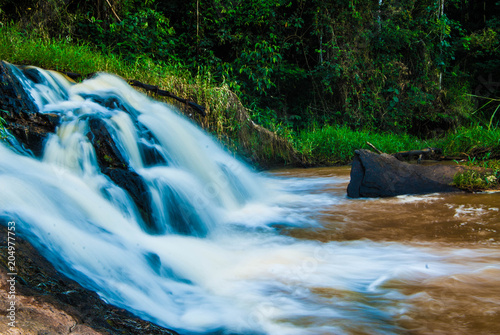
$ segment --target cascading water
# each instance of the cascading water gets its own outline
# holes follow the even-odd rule
[[[13,69],[42,112],[60,114],[62,122],[46,142],[41,158],[34,158],[18,145],[0,144],[0,215],[7,220],[16,220],[23,235],[61,271],[84,286],[97,292],[107,302],[124,308],[143,318],[184,333],[292,334],[369,333],[398,333],[400,329],[393,322],[410,307],[401,292],[383,287],[388,280],[416,280],[440,276],[483,267],[472,262],[476,253],[451,250],[435,253],[430,250],[397,244],[363,241],[322,243],[315,241],[303,241],[280,235],[277,226],[316,225],[310,214],[323,206],[333,206],[344,199],[302,191],[315,188],[313,180],[271,178],[254,173],[222,150],[210,137],[166,105],[152,100],[134,90],[118,77],[102,74],[78,84],[71,83],[59,74],[34,68],[38,79],[35,83],[17,69]],[[116,146],[121,162],[145,190],[139,199],[112,178],[117,169],[103,168],[94,145],[93,126],[105,129]],[[452,261],[458,255],[464,260],[459,264]],[[103,157],[112,165],[113,157]]]

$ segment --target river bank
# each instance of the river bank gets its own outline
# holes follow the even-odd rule
[[[207,115],[203,117],[182,103],[153,95],[152,97],[172,104],[188,117],[207,131],[231,152],[259,169],[266,169],[284,166],[321,166],[344,165],[352,161],[354,150],[368,148],[366,142],[370,142],[384,152],[390,153],[434,147],[443,149],[444,155],[462,157],[475,162],[500,158],[500,129],[486,124],[476,123],[437,133],[434,137],[422,138],[405,133],[382,132],[368,129],[353,129],[347,126],[315,123],[301,130],[290,128],[283,124],[272,124],[267,130],[249,117],[254,113],[248,107],[243,105],[237,95],[231,91],[227,85],[218,85],[208,73],[191,76],[188,72],[178,68],[156,64],[146,58],[132,64],[113,54],[104,54],[87,45],[74,44],[62,39],[45,39],[37,35],[19,31],[15,26],[0,26],[0,59],[19,65],[30,65],[59,71],[76,72],[84,75],[101,71],[113,73],[127,79],[132,79],[157,86],[178,96],[188,98],[206,108]]]
[[[0,333],[12,335],[58,334],[95,335],[133,334],[140,335],[148,334],[163,335],[176,335],[176,332],[160,327],[150,322],[144,321],[124,310],[108,304],[101,299],[96,293],[85,288],[62,274],[28,242],[18,235],[14,240],[14,254],[8,253],[8,233],[7,226],[0,225],[0,310]],[[11,274],[9,255],[15,255],[15,275]],[[15,278],[12,284],[7,280],[11,278]],[[13,312],[9,312],[10,307]]]

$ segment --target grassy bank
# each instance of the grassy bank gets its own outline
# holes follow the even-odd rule
[[[310,164],[336,165],[349,163],[352,159],[354,154],[354,150],[368,147],[366,143],[370,142],[380,150],[387,153],[396,152],[430,146],[424,141],[406,134],[398,135],[390,133],[377,133],[365,130],[356,131],[344,126],[332,126],[328,125],[318,128],[314,128],[299,132],[295,138],[295,145],[304,157],[305,161]]]
[[[447,156],[470,155],[472,160],[483,160],[500,155],[500,130],[496,128],[492,129],[478,125],[454,130],[439,138],[425,140],[405,134],[381,133],[368,130],[354,130],[348,127],[335,125],[311,126],[307,130],[297,131],[276,126],[281,137],[250,121],[249,110],[244,107],[237,96],[226,85],[217,85],[211,78],[210,73],[201,73],[197,76],[192,76],[185,70],[177,66],[155,62],[146,57],[141,57],[132,62],[126,61],[116,54],[104,54],[85,44],[75,44],[65,39],[50,39],[21,31],[15,27],[3,26],[0,29],[0,59],[19,65],[32,65],[54,70],[75,72],[85,74],[102,71],[113,73],[125,78],[138,80],[167,90],[178,96],[189,99],[206,107],[207,115],[204,119],[182,105],[177,106],[216,137],[232,151],[244,156],[253,163],[264,166],[302,163],[309,166],[347,164],[352,160],[354,150],[367,147],[366,142],[370,142],[382,151],[389,153],[432,147],[442,148]]]
[[[4,60],[19,65],[31,65],[53,70],[73,72],[83,74],[87,74],[100,71],[114,73],[125,78],[134,78],[138,80],[157,83],[161,82],[160,78],[169,79],[185,80],[185,76],[178,72],[174,73],[170,68],[156,65],[147,58],[141,59],[133,64],[123,61],[119,56],[112,54],[102,54],[86,44],[74,44],[65,39],[51,39],[20,31],[14,27],[8,26],[0,26],[0,57]]]
[[[370,142],[381,151],[388,153],[393,153],[404,151],[422,149],[429,147],[441,148],[445,156],[466,158],[456,163],[471,166],[475,168],[455,176],[453,184],[459,188],[469,191],[477,191],[500,188],[500,128],[491,129],[485,126],[475,125],[468,127],[461,127],[438,138],[424,140],[406,134],[398,135],[390,133],[376,133],[368,131],[355,131],[343,126],[325,126],[300,132],[295,139],[295,144],[307,163],[312,164],[332,165],[339,164],[348,164],[353,158],[354,150],[362,148],[370,149],[366,143]]]
[[[473,166],[478,169],[472,169],[454,176],[453,185],[464,190],[473,192],[487,190],[500,190],[500,160],[490,160],[486,161],[473,162],[468,164]]]
[[[96,72],[107,72],[116,74],[124,78],[137,80],[151,85],[155,85],[176,95],[206,107],[206,117],[201,117],[184,105],[172,100],[166,101],[174,105],[212,134],[230,150],[247,158],[250,162],[261,166],[265,166],[296,161],[291,144],[261,127],[251,122],[248,112],[239,99],[226,85],[219,85],[214,82],[210,73],[206,72],[193,76],[186,70],[178,66],[154,61],[147,57],[141,57],[132,62],[128,61],[113,53],[103,53],[88,45],[61,39],[48,38],[21,30],[14,26],[0,26],[0,59],[18,65],[31,65],[53,70],[79,73],[84,75]]]
[[[471,160],[484,160],[500,156],[500,129],[496,128],[492,129],[478,125],[459,128],[446,134],[441,137],[424,140],[407,134],[379,133],[367,130],[353,130],[347,127],[326,125],[321,127],[313,128],[297,133],[294,137],[295,146],[303,156],[306,162],[313,164],[333,165],[346,164],[352,160],[354,150],[362,148],[369,148],[366,143],[370,142],[381,151],[388,153],[395,153],[400,151],[415,150],[430,147],[442,148],[445,156],[469,156]]]

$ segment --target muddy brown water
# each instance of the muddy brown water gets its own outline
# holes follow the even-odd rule
[[[383,284],[385,288],[397,291],[404,295],[408,308],[399,306],[393,313],[400,333],[415,334],[500,334],[500,193],[468,193],[436,194],[376,199],[349,199],[346,194],[350,171],[349,167],[277,170],[272,172],[274,176],[312,179],[325,178],[334,180],[310,192],[331,194],[339,201],[322,209],[314,216],[320,223],[319,227],[290,227],[285,229],[285,233],[295,238],[306,240],[333,241],[358,241],[362,243],[378,242],[389,245],[395,243],[426,250],[446,256],[449,262],[459,265],[476,264],[473,270],[430,278],[410,278],[392,279]],[[349,334],[369,334],[370,330],[364,325],[348,324],[342,328]],[[318,288],[315,293],[326,298],[349,295],[350,293]],[[369,299],[369,297],[351,297],[348,299]]]

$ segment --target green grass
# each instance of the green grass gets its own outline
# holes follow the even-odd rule
[[[499,187],[500,169],[493,169],[489,170],[469,170],[458,174],[454,176],[453,185],[461,189],[469,191],[480,191],[488,189],[496,189]]]
[[[247,157],[255,163],[265,167],[271,161],[279,162],[289,161],[291,145],[283,145],[282,140],[263,131],[250,122],[247,109],[242,105],[237,95],[229,89],[228,85],[219,85],[214,82],[210,73],[200,73],[194,76],[180,65],[155,62],[146,57],[141,57],[130,63],[115,54],[105,54],[86,44],[78,43],[64,39],[52,39],[33,33],[21,31],[17,26],[0,26],[0,59],[18,65],[31,65],[47,69],[77,73],[84,75],[96,72],[106,72],[113,73],[127,79],[134,79],[151,85],[155,85],[178,96],[192,101],[205,107],[207,116],[202,118],[184,105],[172,100],[165,100],[173,104],[187,114],[192,114],[191,118],[231,150]]]
[[[273,161],[285,163],[293,160],[289,157],[299,156],[306,165],[337,165],[350,163],[355,149],[368,148],[366,142],[370,142],[383,152],[389,153],[433,147],[443,148],[445,155],[467,155],[484,159],[500,157],[500,129],[484,127],[477,125],[466,128],[460,128],[439,139],[425,140],[405,134],[381,133],[365,130],[353,130],[347,127],[334,125],[317,126],[298,132],[276,126],[272,128],[283,136],[278,138],[256,129],[248,120],[248,111],[241,103],[239,99],[227,86],[214,83],[209,72],[194,76],[190,75],[187,70],[174,64],[157,63],[146,57],[142,57],[128,63],[117,54],[104,54],[86,44],[74,43],[65,39],[51,39],[21,31],[14,26],[0,26],[0,59],[19,65],[32,65],[44,68],[85,74],[104,71],[116,74],[124,78],[137,80],[157,86],[181,97],[187,98],[206,107],[207,116],[203,118],[196,116],[192,117],[204,128],[210,132],[231,150],[243,154],[262,165]],[[286,143],[291,143],[296,152],[290,149],[292,146]],[[182,105],[176,105],[182,109]]]
[[[303,155],[306,162],[312,164],[335,165],[349,163],[352,159],[354,154],[354,150],[370,147],[365,143],[369,142],[382,151],[388,153],[424,148],[432,145],[430,143],[406,134],[399,135],[391,133],[378,133],[362,130],[356,131],[344,126],[333,126],[327,125],[322,127],[300,132],[296,136],[295,141],[295,145],[298,151]]]
[[[496,128],[488,130],[487,128],[477,125],[466,128],[462,127],[448,133],[444,137],[425,140],[406,134],[381,133],[365,130],[353,130],[344,126],[336,126],[327,125],[302,131],[293,135],[295,148],[303,155],[306,162],[310,164],[335,165],[350,163],[356,149],[370,149],[366,143],[369,142],[382,151],[390,154],[402,151],[423,149],[429,147],[443,148],[443,154],[447,156],[460,156],[486,160],[495,157],[500,157],[500,129]]]
[[[480,191],[488,189],[496,189],[500,188],[500,160],[496,159],[489,159],[485,157],[478,159],[475,157],[464,164],[467,166],[475,168],[458,174],[454,176],[453,185],[464,190],[471,191]]]
[[[449,133],[443,138],[436,140],[436,145],[444,149],[446,155],[457,155],[462,154],[474,156],[483,155],[479,158],[487,159],[500,154],[500,128],[489,128],[479,125],[475,125],[468,127],[461,127]]]
[[[0,58],[16,65],[32,65],[47,69],[72,72],[84,75],[96,72],[106,72],[113,73],[128,79],[134,79],[154,84],[164,83],[177,77],[176,82],[182,81],[187,82],[190,78],[187,72],[175,67],[156,63],[145,57],[138,59],[132,63],[124,61],[118,54],[104,54],[86,44],[72,42],[65,39],[52,39],[22,31],[15,26],[0,26]]]

